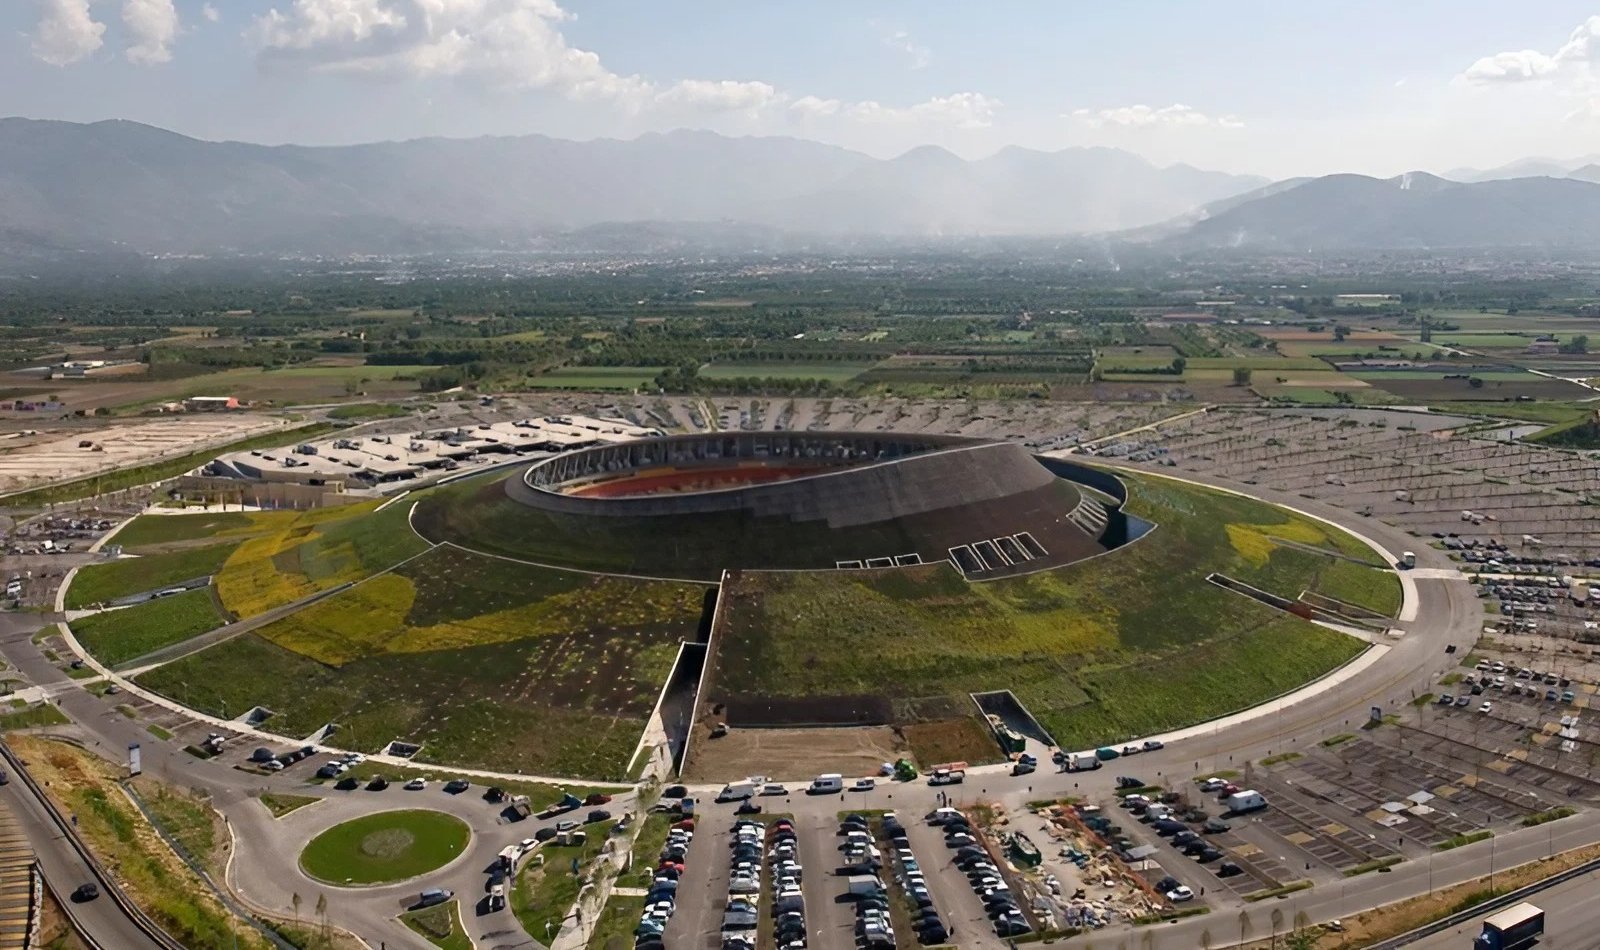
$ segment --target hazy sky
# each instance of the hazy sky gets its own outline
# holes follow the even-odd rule
[[[931,142],[973,158],[1010,144],[1047,149],[1094,143],[1128,148],[1155,160],[1279,176],[1348,170],[1379,174],[1497,164],[1534,154],[1565,158],[1600,152],[1600,0],[1183,0],[998,0],[985,4],[916,0],[627,0],[0,0],[0,113],[77,120],[131,118],[203,138],[322,144],[424,136],[537,133],[584,139],[694,126],[732,134],[792,134],[886,155]]]

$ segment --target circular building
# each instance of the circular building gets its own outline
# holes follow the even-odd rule
[[[1019,445],[953,436],[839,432],[736,432],[657,437],[575,450],[536,463],[510,476],[427,500],[417,510],[416,526],[429,539],[552,564],[667,577],[715,578],[723,569],[817,569],[900,566],[949,560],[970,577],[998,577],[1056,566],[1104,552],[1109,513],[1099,500],[1042,464]]]

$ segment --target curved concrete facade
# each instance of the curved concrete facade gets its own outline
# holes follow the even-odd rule
[[[518,502],[548,511],[606,517],[646,517],[743,511],[755,517],[824,522],[833,527],[857,526],[995,500],[1040,489],[1057,482],[1056,476],[1018,445],[948,436],[890,436],[861,433],[745,433],[675,436],[592,448],[565,454],[531,466],[520,478],[507,479],[507,493]],[[564,493],[561,489],[615,474],[661,466],[725,468],[731,465],[768,462],[788,465],[797,462],[818,465],[820,471],[780,481],[712,490],[627,497],[590,497]]]

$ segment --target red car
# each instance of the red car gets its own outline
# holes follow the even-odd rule
[[[590,795],[583,800],[583,805],[589,807],[607,804],[612,801],[612,796],[598,792]]]
[[[1223,785],[1219,795],[1224,796],[1231,795],[1236,793],[1240,790],[1239,786],[1230,782]]]

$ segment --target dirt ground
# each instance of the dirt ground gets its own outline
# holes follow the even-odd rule
[[[904,744],[891,727],[786,729],[758,728],[734,729],[719,739],[711,739],[705,734],[697,734],[683,778],[691,782],[719,781],[738,776],[765,774],[780,780],[809,779],[820,773],[836,772],[849,776],[875,776],[883,762],[892,762],[908,753]]]
[[[87,946],[72,928],[54,894],[49,889],[45,889],[41,905],[40,923],[38,934],[38,945],[46,950],[86,950]]]

